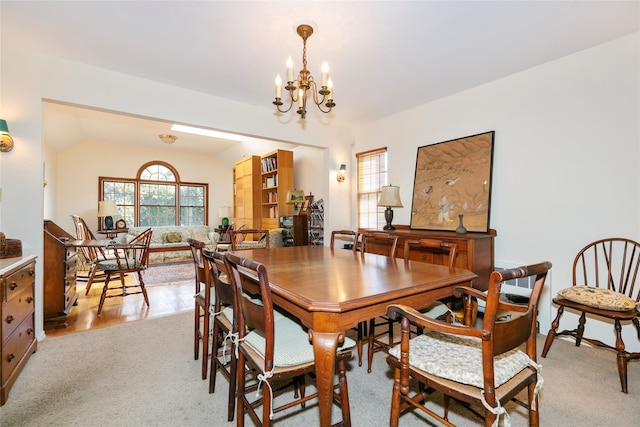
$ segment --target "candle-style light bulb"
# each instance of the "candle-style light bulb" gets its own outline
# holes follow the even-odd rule
[[[287,70],[287,76],[288,82],[292,82],[294,80],[293,77],[293,62],[291,56],[289,56],[286,62]]]
[[[329,99],[333,99],[333,83],[331,78],[329,78],[327,84],[327,85],[329,92],[327,95],[328,100]]]
[[[325,60],[322,64],[321,69],[322,73],[321,78],[322,76],[322,85],[323,87],[327,86],[327,83],[329,68],[328,64]]]
[[[279,74],[278,73],[275,79],[276,89],[276,98],[281,98],[282,80]]]
[[[302,109],[304,104],[304,98],[303,100],[304,95],[304,91],[301,87],[298,91],[298,104],[300,109]]]

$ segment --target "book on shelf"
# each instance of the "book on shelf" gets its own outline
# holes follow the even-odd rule
[[[262,171],[263,173],[272,171],[277,169],[277,158],[275,157],[270,157],[266,158],[263,158],[261,162],[262,164]]]

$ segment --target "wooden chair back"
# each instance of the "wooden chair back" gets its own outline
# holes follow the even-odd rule
[[[232,288],[230,284],[230,280],[224,260],[224,254],[221,252],[213,251],[205,247],[202,251],[205,267],[206,282],[214,289],[215,296],[215,300],[213,304],[215,309],[215,313],[219,313],[223,307],[228,306],[234,308],[234,298]]]
[[[358,241],[358,235],[355,231],[349,230],[335,230],[331,232],[330,248],[333,249],[336,241],[337,240],[343,241],[347,243],[352,242],[352,251],[356,252]]]
[[[192,254],[192,258],[194,263],[195,273],[195,293],[197,294],[201,291],[203,282],[205,284],[205,270],[202,251],[205,246],[204,242],[189,238],[188,243]]]
[[[118,272],[133,272],[145,270],[148,266],[148,252],[153,230],[148,228],[137,236],[127,245],[125,251],[117,250],[114,251],[115,256],[118,267]]]
[[[82,217],[75,215],[71,215],[73,221],[75,226],[76,234],[76,238],[79,240],[96,240],[93,234]],[[80,249],[85,260],[91,264],[95,263],[98,259],[102,259],[106,258],[105,251],[101,248],[81,246]]]
[[[573,286],[582,285],[608,289],[625,295],[640,303],[640,286],[635,286],[640,272],[640,243],[624,238],[609,238],[595,241],[582,248],[575,257],[573,264]]]
[[[397,250],[398,236],[387,233],[378,232],[361,234],[361,246],[360,250],[362,254],[367,253],[371,253],[386,256],[395,257]]]
[[[231,236],[232,250],[237,250],[259,248],[270,248],[270,239],[269,230],[263,229],[252,229],[246,228],[232,231]]]
[[[264,358],[266,371],[273,369],[274,349],[274,314],[270,288],[266,266],[261,263],[241,257],[231,252],[227,252],[224,256],[224,260],[232,288],[235,305],[238,308],[236,318],[239,337],[241,341],[247,330],[255,330],[264,335],[265,341],[265,349]],[[255,282],[257,277],[257,287],[248,284]],[[259,295],[259,298],[250,298],[249,295]]]
[[[434,239],[421,239],[417,240],[405,240],[404,247],[404,260],[409,261],[411,252],[420,252],[421,256],[421,261],[442,265],[448,265],[450,268],[454,267],[457,248],[457,244],[450,242],[442,241]]]

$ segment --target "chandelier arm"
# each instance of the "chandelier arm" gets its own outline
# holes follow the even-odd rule
[[[280,99],[281,98],[276,98],[276,101],[272,103],[275,105],[276,105],[278,111],[282,113],[286,113],[291,110],[292,107],[294,102],[293,101],[290,96],[290,100],[288,108],[284,110],[282,108],[281,110],[281,105],[283,105],[283,104]]]

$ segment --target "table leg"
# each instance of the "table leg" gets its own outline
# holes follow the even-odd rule
[[[323,427],[331,426],[331,417],[333,397],[333,382],[335,366],[335,357],[338,344],[344,341],[344,332],[315,332],[310,329],[309,334],[313,343],[316,369],[316,377],[320,415],[320,425]]]

